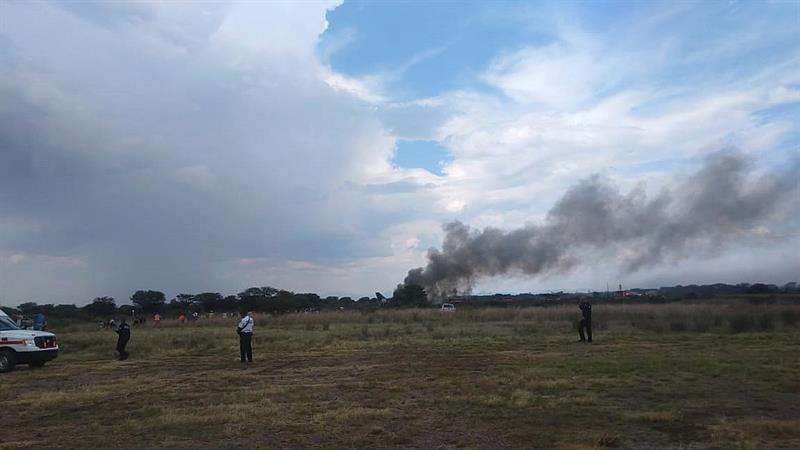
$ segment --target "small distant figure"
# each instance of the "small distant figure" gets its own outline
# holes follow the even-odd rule
[[[181,313],[178,318],[179,322],[182,324],[186,323],[187,319],[184,313]]]
[[[199,318],[199,313],[195,311],[195,312],[192,313],[192,317],[191,315],[193,321],[198,321],[200,317]]]
[[[124,317],[118,327],[114,330],[118,335],[118,339],[116,349],[119,354],[119,360],[121,361],[125,360],[129,357],[129,353],[126,350],[127,343],[129,342],[131,334],[131,328]]]
[[[240,355],[241,363],[249,362],[253,362],[252,349],[252,338],[254,322],[252,315],[252,312],[247,312],[240,321],[238,325],[237,330],[240,340]]]
[[[33,326],[34,330],[38,331],[42,331],[45,330],[47,323],[45,315],[43,313],[39,312],[34,317],[34,321]]]
[[[161,316],[160,314],[156,312],[153,316],[154,325],[153,326],[155,327],[159,327],[161,322]]]
[[[114,318],[110,318],[107,327],[110,328],[115,329],[117,324]]]
[[[580,300],[579,305],[582,314],[582,318],[579,324],[579,328],[580,342],[585,342],[587,337],[590,344],[592,341],[592,332],[591,309],[591,305],[586,297],[582,297]],[[583,333],[585,329],[586,334]]]

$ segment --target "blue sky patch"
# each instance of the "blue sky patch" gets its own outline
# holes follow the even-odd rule
[[[398,140],[394,157],[392,163],[396,166],[402,168],[421,168],[437,175],[442,176],[443,174],[442,170],[444,165],[452,161],[453,158],[449,151],[439,145],[436,141],[416,140]]]
[[[519,26],[521,8],[512,4],[500,4],[491,9],[479,3],[449,4],[428,4],[421,8],[419,3],[371,3],[355,1],[345,3],[328,14],[329,27],[321,38],[320,49],[334,49],[327,55],[332,68],[336,71],[351,76],[382,74],[387,76],[387,85],[397,100],[434,96],[450,90],[469,88],[481,91],[488,88],[477,76],[497,54],[498,49],[512,49],[531,44],[543,45],[553,40],[553,34],[533,23]],[[346,42],[344,46],[335,43]]]

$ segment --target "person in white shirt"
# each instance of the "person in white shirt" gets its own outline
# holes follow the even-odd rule
[[[254,322],[252,312],[247,312],[240,321],[237,328],[237,333],[239,334],[240,346],[240,357],[242,363],[253,361],[252,350],[252,338]]]

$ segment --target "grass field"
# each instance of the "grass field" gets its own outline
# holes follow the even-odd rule
[[[33,371],[21,365],[16,372],[0,375],[0,448],[35,447],[91,448],[229,448],[242,447],[459,448],[800,448],[800,306],[739,304],[595,306],[595,344],[579,344],[573,322],[579,314],[576,307],[468,310],[447,314],[432,310],[294,315],[258,319],[254,341],[256,362],[245,369],[239,362],[234,321],[134,328],[128,362],[114,361],[115,334],[86,325],[74,325],[54,330],[59,336],[63,354],[44,368]]]

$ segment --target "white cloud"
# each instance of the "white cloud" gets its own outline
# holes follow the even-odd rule
[[[466,91],[445,93],[434,100],[438,109],[450,112],[432,135],[453,154],[453,161],[443,169],[446,176],[436,185],[437,205],[472,225],[512,228],[540,219],[558,197],[578,179],[599,172],[612,177],[626,190],[642,184],[651,193],[691,170],[703,155],[733,147],[753,155],[757,160],[786,159],[786,152],[777,147],[800,131],[796,122],[788,118],[764,116],[764,111],[797,104],[800,59],[793,52],[779,64],[770,65],[733,77],[719,77],[715,72],[689,81],[666,76],[680,61],[681,54],[666,46],[651,56],[642,50],[648,46],[646,36],[635,36],[609,43],[599,39],[590,42],[572,30],[552,44],[505,53],[489,65],[482,78],[501,94]],[[578,286],[621,276],[612,269],[610,274],[594,268],[571,275],[544,280],[484,280],[482,289],[528,290],[536,286]],[[701,254],[681,271],[688,283],[732,279],[723,272],[697,269],[705,263]],[[654,269],[630,276],[630,280],[652,283],[659,275],[670,282],[682,282],[678,276],[666,276],[664,270]],[[766,268],[757,274],[765,280],[778,281],[797,268],[776,268],[772,276]],[[761,254],[743,240],[730,254]],[[736,259],[725,256],[720,258],[739,277],[743,272]],[[709,50],[704,58],[714,57]]]
[[[85,274],[60,269],[41,279],[42,258],[17,266],[15,277],[3,279],[4,295],[14,301],[58,287],[64,301],[86,302],[94,295],[112,294],[122,301],[136,288],[164,289],[169,295],[182,291],[241,289],[249,283],[299,287],[310,281],[298,265],[288,265],[283,279],[264,271],[260,280],[217,269],[232,264],[256,268],[264,261],[331,261],[346,265],[362,258],[390,261],[395,246],[379,237],[387,226],[422,213],[411,208],[420,198],[409,193],[392,194],[371,187],[401,181],[425,190],[426,175],[394,170],[389,162],[396,140],[381,124],[373,108],[353,93],[334,89],[325,80],[326,67],[318,61],[314,46],[325,27],[325,12],[337,3],[244,3],[224,7],[190,6],[181,17],[170,4],[131,10],[88,5],[2,4],[5,25],[0,32],[0,120],[0,131],[7,143],[0,152],[0,189],[7,202],[1,221],[0,251],[4,254],[52,254],[83,261]],[[358,274],[348,280],[349,289],[358,290]]]
[[[410,67],[437,56],[445,47],[431,46],[393,69],[353,78],[332,69],[318,44],[326,26],[326,13],[339,2],[195,4],[175,3],[28,3],[0,3],[4,20],[0,37],[0,195],[4,199],[0,228],[3,296],[13,302],[59,290],[62,301],[86,301],[93,296],[111,294],[123,301],[134,288],[153,288],[168,291],[235,290],[264,283],[301,291],[355,295],[390,289],[409,268],[423,264],[426,249],[441,243],[440,223],[457,218],[479,226],[515,227],[539,219],[569,184],[593,172],[603,172],[627,188],[645,180],[653,191],[708,152],[733,145],[755,155],[768,155],[798,129],[792,118],[764,117],[763,111],[799,102],[800,62],[796,52],[759,70],[717,78],[713,72],[687,80],[669,72],[687,56],[698,66],[715,55],[736,55],[736,47],[723,43],[686,53],[687,44],[674,36],[656,45],[647,33],[684,12],[672,11],[652,21],[637,22],[633,35],[609,37],[562,26],[549,44],[517,47],[500,53],[479,76],[493,91],[461,90],[423,99],[395,102],[390,88]],[[397,139],[435,139],[454,156],[441,177],[420,169],[398,169],[390,163]],[[576,274],[551,283],[593,284],[612,275],[596,272]],[[762,48],[746,40],[766,37],[752,29],[740,38],[740,48]],[[486,287],[530,286],[530,280],[497,280]],[[665,275],[654,270],[638,277],[643,283]]]
[[[565,44],[557,43],[542,47],[524,49],[502,57],[496,60],[484,76],[485,80],[500,89],[516,101],[526,103],[539,103],[547,107],[572,108],[594,98],[596,92],[604,87],[608,76],[608,65],[600,60],[593,57],[592,53],[585,51],[576,51]]]

